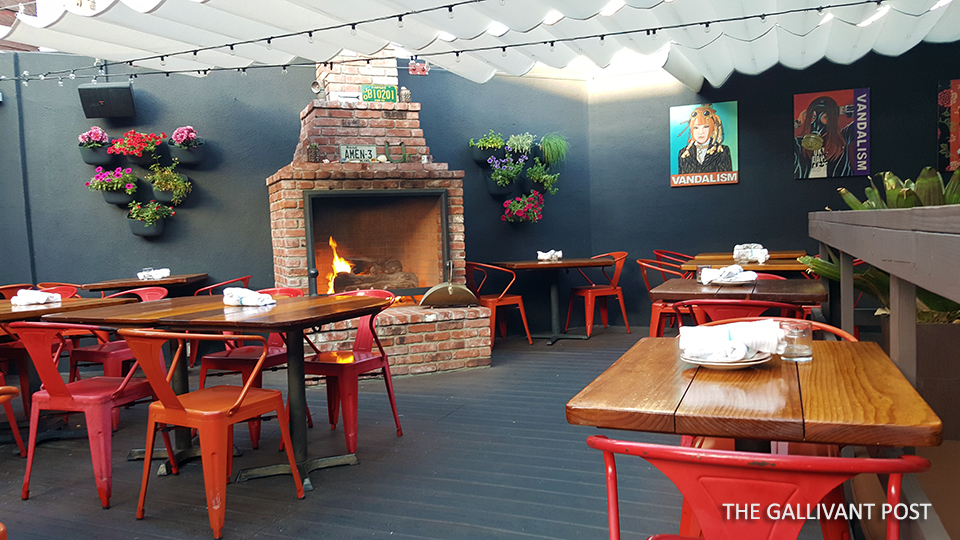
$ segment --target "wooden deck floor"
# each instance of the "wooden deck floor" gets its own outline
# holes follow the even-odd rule
[[[397,438],[381,379],[361,380],[358,465],[316,471],[310,475],[316,489],[297,501],[290,477],[273,477],[229,485],[224,538],[437,539],[602,539],[607,533],[602,455],[584,445],[586,437],[601,430],[567,424],[563,405],[647,332],[637,327],[630,336],[621,328],[610,328],[585,341],[564,340],[549,348],[541,339],[530,345],[515,336],[496,343],[492,367],[460,372],[396,378],[394,382],[404,435]],[[204,499],[200,461],[185,464],[178,476],[151,477],[144,521],[134,519],[143,462],[125,461],[129,449],[143,447],[146,406],[138,406],[121,412],[121,429],[113,434],[113,492],[110,510],[101,510],[95,488],[86,438],[54,441],[38,446],[29,501],[19,499],[25,461],[12,453],[13,445],[0,446],[0,518],[13,540],[52,539],[211,539]],[[681,498],[664,476],[639,459],[618,460],[623,538],[644,538],[653,533],[676,532]],[[342,429],[331,431],[325,422],[325,392],[320,386],[306,392],[317,425],[308,432],[311,455],[331,455],[345,452]],[[280,435],[275,421],[264,423],[260,450],[252,450],[245,427],[236,428],[235,445],[244,453],[233,461],[235,470],[284,460],[275,448]],[[610,432],[619,437],[675,444],[678,438],[638,433]],[[284,389],[285,373],[267,374],[265,385]],[[819,530],[808,523],[803,538],[818,538]],[[83,420],[81,416],[70,416],[74,426]]]

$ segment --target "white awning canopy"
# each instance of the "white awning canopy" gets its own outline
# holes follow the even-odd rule
[[[581,55],[603,69],[621,49],[665,59],[663,68],[696,91],[704,80],[720,87],[734,71],[755,75],[779,63],[800,70],[823,58],[849,65],[871,51],[890,56],[900,55],[921,41],[950,42],[960,39],[960,1],[936,0],[835,1],[778,0],[446,0],[162,0],[36,0],[36,15],[19,14],[11,27],[0,26],[0,39],[156,70],[195,72],[220,68],[243,68],[256,64],[283,65],[301,58],[316,62],[329,61],[344,50],[370,55],[391,44],[479,84],[499,72],[523,76],[538,62],[561,69]]]

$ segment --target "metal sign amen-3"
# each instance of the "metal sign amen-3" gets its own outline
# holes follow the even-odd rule
[[[339,148],[341,161],[357,161],[368,162],[376,158],[376,145],[340,145]]]

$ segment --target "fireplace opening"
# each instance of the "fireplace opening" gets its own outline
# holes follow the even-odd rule
[[[308,262],[310,270],[310,292],[323,294],[370,288],[386,289],[402,295],[420,294],[430,287],[447,279],[444,272],[449,255],[447,242],[446,189],[382,191],[358,190],[326,191],[304,191],[307,225]]]

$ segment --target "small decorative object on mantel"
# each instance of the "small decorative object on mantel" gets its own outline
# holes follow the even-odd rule
[[[412,96],[411,91],[407,88],[401,85],[400,90],[399,98],[400,102],[408,103],[412,101]]]
[[[89,181],[84,184],[91,190],[100,191],[103,195],[105,201],[111,204],[126,205],[133,200],[133,195],[137,189],[136,183],[137,179],[130,168],[125,169],[118,167],[112,171],[107,171],[101,166],[96,168],[96,175]]]
[[[307,157],[307,161],[313,163],[319,163],[323,161],[324,155],[321,149],[317,143],[312,143],[307,146],[306,153]]]
[[[87,132],[83,133],[78,137],[81,156],[84,162],[91,165],[109,165],[113,160],[113,156],[107,153],[107,148],[110,142],[109,135],[101,128],[97,126],[92,126]]]
[[[168,207],[153,200],[146,204],[136,201],[129,203],[128,221],[132,234],[139,236],[157,236],[163,233],[165,219],[173,216],[177,213]]]
[[[192,184],[187,176],[174,171],[178,163],[176,158],[172,165],[166,167],[160,166],[158,162],[150,166],[152,173],[145,178],[148,181],[153,185],[153,191],[155,200],[165,204],[179,205],[192,190]]]
[[[203,146],[206,141],[202,138],[198,137],[196,130],[191,126],[183,126],[175,129],[171,137],[168,141],[170,149],[170,156],[183,165],[194,165],[200,163],[203,157]]]
[[[147,165],[159,159],[159,155],[156,152],[159,146],[163,144],[163,140],[167,136],[162,132],[159,136],[153,133],[145,134],[130,130],[124,134],[123,138],[114,140],[107,152],[111,154],[121,154],[125,155],[130,163],[142,165]]]

